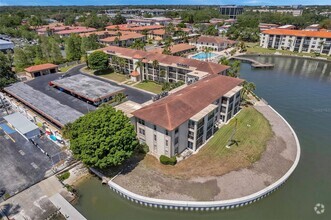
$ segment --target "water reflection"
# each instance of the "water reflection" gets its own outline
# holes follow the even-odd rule
[[[308,77],[318,79],[321,81],[331,81],[331,61],[326,61],[301,58],[292,57],[274,56],[267,56],[249,55],[248,57],[255,59],[263,63],[271,63],[275,64],[274,71],[281,73],[289,74],[294,75],[299,75],[304,77]]]

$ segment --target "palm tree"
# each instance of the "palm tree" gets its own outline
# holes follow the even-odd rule
[[[161,71],[160,69],[159,78],[159,83],[160,81],[160,77],[166,77],[166,72],[163,68]]]
[[[208,57],[211,51],[213,51],[213,49],[209,47],[207,47],[204,49],[204,53],[206,54],[206,61],[208,62],[209,61]]]
[[[153,80],[155,76],[155,70],[158,66],[159,68],[159,64],[158,60],[153,60],[152,64],[153,68]],[[159,75],[158,78],[159,80]]]
[[[126,60],[123,58],[119,57],[118,59],[118,63],[120,67],[122,73],[124,73],[125,66],[126,64]]]
[[[251,93],[252,92],[256,89],[256,85],[254,83],[250,82],[244,81],[243,85],[242,96],[246,93],[247,94]]]
[[[113,66],[118,70],[118,57],[116,56],[112,56],[111,61],[111,63],[108,63]]]
[[[136,65],[135,70],[136,72],[138,68],[139,70],[139,72],[141,76],[141,80],[144,80],[144,77],[142,71],[143,73],[142,68],[144,67],[144,63],[140,60],[139,60],[135,63]]]

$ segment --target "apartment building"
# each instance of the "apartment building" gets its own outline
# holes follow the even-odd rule
[[[172,20],[171,18],[161,17],[154,17],[150,18],[143,18],[127,19],[127,23],[130,24],[135,24],[141,26],[159,25],[163,25],[163,26],[171,22]]]
[[[220,124],[227,122],[240,110],[240,93],[243,80],[226,76],[218,75],[212,75],[190,85],[185,88],[151,104],[133,112],[133,122],[135,126],[138,138],[143,143],[147,144],[151,153],[156,156],[165,155],[169,157],[179,154],[187,149],[197,151],[202,145],[208,141],[217,130]]]
[[[110,55],[110,64],[116,68],[120,69],[127,74],[131,74],[135,81],[146,80],[150,80],[160,82],[175,82],[182,81],[186,83],[191,83],[199,80],[209,75],[226,75],[229,66],[219,64],[181,57],[169,55],[161,54],[150,51],[137,50],[123,47],[111,46],[99,49]],[[118,58],[122,58],[120,63]],[[153,65],[157,62],[157,66]]]
[[[132,32],[118,32],[121,33],[119,36],[111,36],[106,38],[100,39],[100,43],[101,42],[109,46],[113,45],[114,46],[127,47],[131,46],[134,42],[136,40],[146,41],[146,36],[138,33]]]
[[[264,48],[268,48],[281,49],[288,50],[296,52],[305,52],[310,53],[315,52],[327,55],[331,55],[331,32],[325,31],[320,31],[298,30],[274,29],[263,31],[260,35],[260,46]]]
[[[236,44],[236,41],[233,41],[223,37],[211,36],[201,36],[196,40],[194,40],[190,41],[190,45],[193,45],[197,47],[197,49],[201,51],[207,48],[211,48],[215,51],[221,51],[232,46]]]

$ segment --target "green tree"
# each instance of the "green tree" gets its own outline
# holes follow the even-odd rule
[[[70,26],[75,24],[75,17],[77,16],[73,15],[69,15],[71,16],[67,16],[64,21],[65,26],[66,25],[69,25]]]
[[[101,48],[102,45],[98,42],[98,38],[97,35],[93,34],[87,37],[83,37],[81,41],[81,50],[83,54],[87,52],[87,51],[94,50]]]
[[[90,68],[94,70],[104,70],[108,68],[109,62],[109,58],[107,54],[102,51],[96,51],[92,53],[88,56],[88,60],[89,68]]]
[[[14,63],[16,70],[16,71],[20,71],[24,69],[26,67],[30,66],[34,64],[33,60],[28,54],[27,49],[15,48],[14,51]]]
[[[0,90],[1,90],[6,86],[16,81],[15,73],[12,71],[11,62],[8,58],[4,53],[0,52]]]
[[[215,27],[217,26],[211,25],[209,26],[208,26],[206,30],[204,32],[205,36],[206,35],[218,36],[218,29]]]
[[[65,46],[66,56],[67,60],[71,61],[80,60],[82,56],[81,47],[81,37],[75,34],[71,34],[66,40],[65,42]]]
[[[81,117],[73,123],[70,123],[66,125],[63,131],[65,137],[70,139],[70,147],[75,157],[79,159],[88,166],[104,169],[113,166],[121,165],[123,161],[131,157],[134,151],[139,144],[137,140],[135,130],[128,117],[125,116],[122,111],[118,111],[110,106],[104,106]]]
[[[85,26],[100,29],[104,29],[109,21],[109,19],[108,17],[104,15],[98,16],[94,13],[92,13],[92,14],[86,17],[84,24]]]
[[[125,24],[126,22],[125,16],[124,18],[119,12],[118,15],[117,13],[113,19],[111,19],[112,24],[114,25]]]

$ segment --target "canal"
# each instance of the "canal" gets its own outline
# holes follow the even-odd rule
[[[168,211],[143,207],[132,203],[122,198],[100,183],[99,179],[91,178],[81,183],[78,187],[81,197],[75,206],[87,219],[136,220],[172,220],[218,219],[331,219],[331,86],[331,63],[301,58],[270,56],[249,56],[259,61],[276,64],[274,69],[252,69],[248,63],[242,63],[240,74],[242,78],[255,83],[257,87],[256,94],[262,97],[281,114],[292,125],[300,140],[302,151],[301,160],[296,170],[285,184],[278,190],[269,196],[249,206],[228,211],[208,212],[190,212]],[[324,213],[319,215],[315,213],[314,208],[317,203],[323,204],[325,208]]]

